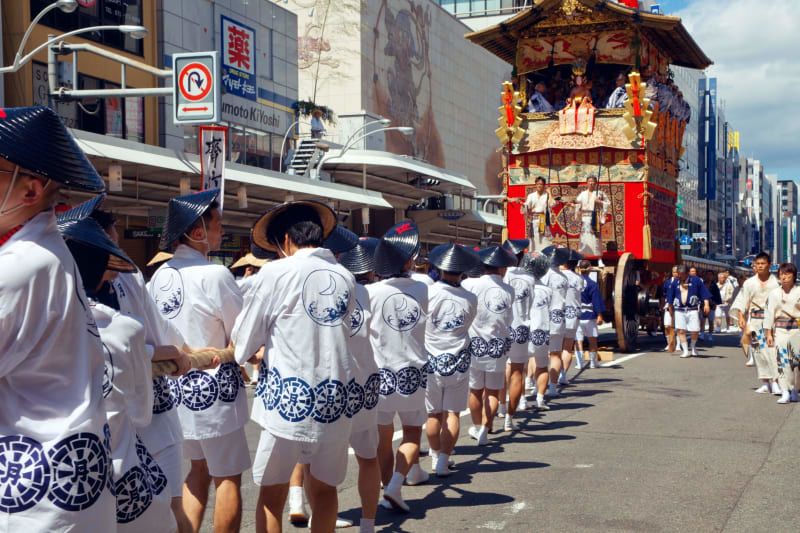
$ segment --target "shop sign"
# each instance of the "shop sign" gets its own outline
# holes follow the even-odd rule
[[[256,34],[255,30],[221,14],[222,71],[222,81],[227,93],[254,101],[257,99],[256,48]]]

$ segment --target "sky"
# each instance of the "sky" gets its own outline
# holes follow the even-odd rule
[[[780,179],[800,179],[800,111],[796,102],[800,93],[800,0],[662,0],[660,4],[664,13],[680,16],[689,32],[715,64],[707,70],[707,75],[718,78],[718,100],[724,101],[727,119],[731,128],[741,132],[741,154],[761,160],[767,173],[776,173]]]

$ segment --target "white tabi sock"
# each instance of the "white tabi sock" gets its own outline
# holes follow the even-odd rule
[[[375,519],[371,519],[361,518],[359,525],[359,533],[374,533],[375,529]]]
[[[388,486],[385,489],[391,492],[399,492],[402,487],[405,477],[398,472],[394,472]]]

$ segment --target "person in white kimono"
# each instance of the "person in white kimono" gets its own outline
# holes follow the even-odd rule
[[[714,318],[715,326],[715,332],[719,333],[728,331],[728,318],[731,302],[732,304],[735,289],[732,284],[727,282],[727,272],[719,272],[717,275],[717,287],[720,293],[721,303],[717,306]]]
[[[429,255],[429,261],[439,272],[440,278],[429,290],[429,315],[426,327],[425,348],[428,353],[431,373],[427,376],[426,405],[428,416],[426,431],[431,452],[433,473],[442,478],[451,475],[449,460],[460,433],[460,414],[467,406],[470,360],[469,347],[470,343],[469,328],[476,314],[478,302],[475,295],[461,287],[460,280],[463,273],[475,267],[480,261],[479,257],[469,249],[456,244],[444,244],[434,248]]]
[[[349,445],[354,451],[359,466],[358,485],[362,515],[359,525],[360,533],[374,533],[375,519],[380,492],[380,468],[377,457],[378,441],[377,408],[379,399],[380,379],[373,349],[370,341],[373,319],[367,286],[375,281],[374,266],[374,253],[379,239],[364,237],[359,239],[355,247],[338,256],[338,262],[354,275],[356,279],[354,308],[349,317],[350,334],[349,347],[352,358],[352,377],[348,385],[350,411],[362,408],[352,416],[352,426]]]
[[[780,287],[778,280],[770,273],[771,258],[767,253],[761,252],[754,258],[754,268],[756,275],[748,279],[743,283],[738,297],[730,312],[738,314],[739,327],[747,340],[746,343],[754,359],[758,378],[763,385],[756,389],[756,393],[781,395],[781,388],[777,381],[778,376],[777,359],[774,348],[767,345],[763,323],[767,306],[767,298],[770,292]]]
[[[152,381],[152,417],[149,423],[138,428],[137,434],[166,476],[168,493],[172,499],[171,506],[180,531],[191,531],[191,525],[183,509],[182,491],[183,475],[182,432],[177,412],[179,397],[174,391],[177,386],[177,377],[191,370],[191,363],[182,348],[185,348],[182,336],[172,324],[161,315],[150,296],[141,271],[122,272],[109,282],[121,313],[139,320],[143,325],[147,349],[154,354],[153,361],[172,360],[178,370],[173,376],[157,376]],[[114,243],[118,244],[118,235],[115,216],[97,207],[91,207],[91,216],[103,229]]]
[[[795,372],[800,362],[800,300],[800,287],[796,286],[797,276],[797,267],[790,263],[782,263],[779,268],[778,275],[781,287],[770,292],[767,303],[767,308],[763,324],[766,335],[767,345],[776,348],[778,368],[778,377],[783,394],[777,403],[784,404],[798,401],[797,386],[795,379]]]
[[[402,497],[402,485],[413,464],[418,462],[422,427],[425,422],[425,388],[428,375],[428,359],[425,349],[425,330],[428,312],[428,287],[424,283],[412,280],[408,275],[419,247],[419,235],[416,225],[411,221],[402,221],[388,230],[377,245],[375,253],[375,273],[384,280],[367,286],[373,319],[370,337],[380,375],[380,397],[378,408],[379,442],[378,454],[384,488],[383,499],[395,509],[409,513],[410,509]],[[397,452],[393,453],[392,440],[396,416],[401,420],[403,436]]]
[[[535,181],[535,190],[528,195],[521,207],[522,213],[526,220],[526,224],[530,224],[528,236],[530,240],[529,250],[532,252],[538,252],[551,245],[552,236],[550,230],[550,209],[552,204],[552,200],[549,193],[546,189],[546,183],[543,177],[538,177]]]
[[[255,285],[248,295],[233,332],[236,362],[256,361],[255,353],[265,347],[251,417],[262,429],[253,465],[253,479],[260,488],[255,518],[257,531],[279,531],[292,473],[298,463],[305,465],[304,486],[311,504],[311,531],[332,531],[335,527],[338,502],[337,487],[345,479],[352,420],[363,409],[363,390],[353,386],[354,366],[348,343],[352,315],[356,305],[354,276],[337,262],[332,252],[320,246],[336,225],[336,214],[324,204],[312,201],[296,201],[278,205],[260,217],[253,228],[254,243],[265,250],[277,252],[280,258],[264,266],[256,276]]]
[[[565,298],[564,314],[565,328],[562,352],[562,367],[558,381],[561,385],[569,385],[568,373],[574,358],[577,332],[580,325],[581,303],[581,296],[584,286],[584,279],[574,271],[578,261],[582,259],[581,255],[569,249],[568,261],[560,266],[561,273],[567,278],[568,283]]]
[[[546,112],[549,113],[554,111],[554,107],[547,99],[544,93],[546,89],[545,84],[539,81],[534,87],[534,91],[528,102],[527,112],[532,113]]]
[[[603,253],[600,238],[601,227],[604,223],[610,204],[606,195],[603,191],[598,190],[598,181],[596,176],[588,176],[587,181],[587,188],[578,195],[574,203],[578,210],[581,222],[580,244],[579,253],[588,256],[599,256]]]
[[[144,325],[139,320],[120,314],[117,301],[112,292],[104,291],[108,281],[122,272],[135,272],[135,265],[106,234],[101,226],[90,217],[94,202],[90,201],[88,205],[81,205],[58,216],[58,226],[75,260],[87,294],[89,306],[97,324],[105,357],[105,371],[103,385],[104,404],[108,421],[108,444],[112,462],[112,481],[116,498],[117,531],[155,531],[174,532],[178,528],[171,509],[171,501],[164,472],[137,435],[137,429],[148,425],[151,421],[153,398],[151,363],[152,352],[145,345]],[[100,302],[101,298],[107,300],[109,305]]]
[[[605,107],[608,109],[618,109],[623,108],[625,103],[627,100],[627,93],[625,87],[627,81],[627,77],[624,73],[620,73],[616,79],[616,87],[609,97]]]
[[[96,194],[104,189],[103,181],[53,110],[43,107],[22,108],[0,108],[0,292],[0,495],[0,527],[5,531],[115,531],[116,523],[108,434],[103,398],[104,354],[95,320],[92,316],[77,267],[58,230],[53,207],[63,186]]]
[[[508,267],[503,281],[514,289],[514,300],[512,306],[513,319],[511,325],[512,336],[513,341],[509,350],[506,374],[509,402],[504,423],[504,430],[511,431],[515,428],[513,418],[517,411],[527,409],[527,403],[524,393],[524,379],[530,356],[528,348],[530,334],[529,327],[531,305],[533,301],[535,280],[522,262],[529,259],[525,254],[525,250],[529,244],[528,240],[515,239],[505,241],[502,246],[517,258],[517,266]]]
[[[552,290],[550,309],[550,321],[548,342],[549,352],[549,375],[550,381],[548,391],[548,396],[555,397],[561,396],[558,389],[558,382],[563,364],[562,358],[564,341],[566,331],[565,310],[568,285],[568,280],[559,267],[567,261],[569,256],[569,250],[565,248],[550,248],[545,255],[551,259],[551,266],[547,274],[540,280]]]
[[[469,380],[469,408],[473,425],[469,428],[469,435],[476,440],[479,447],[489,444],[488,438],[499,404],[498,393],[505,385],[505,369],[509,349],[512,342],[510,330],[513,320],[514,288],[503,281],[507,268],[516,265],[517,261],[516,257],[500,246],[491,246],[480,250],[478,254],[485,269],[485,273],[480,278],[467,280],[461,285],[474,294],[478,301],[478,310],[469,330],[471,362]]]
[[[550,353],[549,349],[552,309],[554,298],[554,291],[545,283],[551,271],[550,265],[551,261],[548,256],[541,254],[532,255],[526,264],[526,268],[534,278],[535,282],[530,312],[529,331],[529,350],[532,355],[530,364],[534,369],[534,375],[536,391],[536,406],[538,410],[545,411],[550,410],[545,401],[545,394],[547,390],[549,381],[549,373],[548,369]]]
[[[161,315],[172,323],[189,346],[224,349],[229,345],[231,332],[242,305],[241,293],[230,271],[225,266],[209,263],[206,254],[219,248],[222,237],[221,215],[217,201],[218,188],[171,198],[160,247],[166,250],[177,244],[173,257],[161,265],[149,282],[148,289]],[[211,483],[215,485],[214,525],[221,529],[237,529],[241,521],[241,474],[250,466],[249,451],[244,430],[248,417],[247,398],[238,365],[231,360],[209,370],[193,369],[178,380],[176,391],[180,398],[178,413],[184,437],[183,451],[192,463],[185,481],[183,497],[184,509],[194,529],[199,530],[204,515]]]

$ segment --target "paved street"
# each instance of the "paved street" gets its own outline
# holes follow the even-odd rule
[[[465,530],[548,531],[799,531],[796,486],[800,471],[796,456],[800,433],[800,413],[796,405],[778,406],[774,397],[754,395],[754,370],[746,367],[733,335],[717,336],[717,348],[702,347],[701,357],[685,360],[658,351],[663,341],[642,337],[643,355],[625,360],[621,353],[610,367],[581,372],[563,399],[553,402],[554,409],[545,415],[525,413],[515,434],[497,433],[488,447],[478,448],[469,437],[462,437],[457,448],[458,473],[443,482],[433,477],[427,485],[404,488],[404,495],[413,511],[407,515],[379,509],[378,526],[382,531],[461,531]],[[359,515],[355,460],[351,457],[348,476],[340,491],[340,515],[357,521]],[[243,531],[252,531],[256,490],[248,471],[245,476]],[[257,443],[256,427],[249,425],[251,451]],[[467,419],[461,433],[466,436]]]

